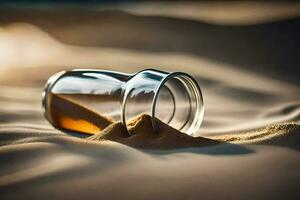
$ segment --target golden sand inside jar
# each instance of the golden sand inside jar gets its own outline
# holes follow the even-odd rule
[[[61,129],[65,129],[73,131],[76,131],[89,134],[94,134],[98,133],[105,128],[111,124],[113,120],[96,112],[85,107],[69,98],[65,95],[55,94],[51,93],[49,97],[49,110],[51,117],[52,122],[54,126]]]

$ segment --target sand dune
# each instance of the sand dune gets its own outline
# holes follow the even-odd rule
[[[76,66],[78,68],[94,68],[121,71],[132,73],[146,68],[150,68],[158,65],[160,69],[168,71],[180,71],[183,69],[197,78],[205,96],[206,117],[202,129],[198,134],[208,134],[229,133],[233,131],[249,130],[275,123],[299,120],[299,87],[293,82],[279,80],[267,77],[260,73],[252,73],[243,69],[236,70],[237,66],[235,66],[206,59],[202,57],[176,53],[151,53],[144,51],[138,51],[123,49],[83,47],[72,46],[63,44],[57,41],[37,27],[21,24],[15,24],[13,29],[7,30],[7,34],[16,39],[6,44],[7,49],[15,50],[17,46],[15,41],[23,41],[29,39],[21,37],[24,31],[30,33],[30,37],[36,44],[40,48],[46,48],[50,51],[45,52],[42,57],[35,57],[24,60],[17,60],[9,56],[4,54],[0,70],[0,83],[7,86],[1,88],[3,103],[8,104],[12,104],[13,100],[18,104],[25,104],[19,100],[32,95],[36,96],[33,101],[38,102],[39,98],[42,91],[41,87],[49,76],[57,71],[72,69]],[[22,48],[28,51],[40,51],[23,43]],[[35,89],[21,89],[13,86],[18,86],[35,87]],[[59,52],[56,48],[52,49],[48,49],[48,45],[58,46]],[[281,73],[275,69],[273,70],[279,77]],[[36,76],[28,76],[28,74],[36,74]],[[11,90],[18,90],[18,92],[10,92]],[[37,110],[40,105],[34,105]],[[22,96],[16,95],[20,91]],[[32,90],[38,91],[32,94]],[[10,101],[5,101],[8,97]]]
[[[159,52],[172,52],[187,53],[199,56],[220,62],[228,63],[239,68],[244,68],[250,71],[258,72],[279,79],[291,81],[298,83],[299,71],[297,68],[300,64],[300,60],[298,54],[299,48],[297,36],[300,34],[299,17],[285,19],[272,21],[261,24],[244,25],[240,26],[232,25],[217,25],[206,23],[196,20],[163,16],[143,16],[135,15],[121,11],[115,11],[107,10],[102,12],[78,10],[44,10],[32,9],[29,16],[26,13],[30,11],[21,9],[14,10],[14,15],[9,14],[13,11],[6,10],[1,10],[0,24],[9,24],[12,22],[19,22],[31,24],[39,27],[51,35],[56,39],[65,43],[74,45],[106,47],[121,48]],[[55,46],[51,44],[51,49]]]
[[[299,194],[297,187],[299,180],[298,168],[299,164],[299,151],[289,148],[295,140],[287,142],[269,143],[252,145],[246,144],[227,144],[193,148],[187,148],[174,150],[153,150],[141,151],[113,142],[104,141],[96,142],[78,138],[44,127],[32,124],[26,127],[16,125],[12,126],[1,126],[0,131],[2,145],[0,149],[1,161],[2,159],[0,178],[0,197],[7,199],[17,199],[42,197],[46,194],[52,197],[75,198],[83,198],[98,199],[100,194],[102,198],[111,198],[118,199],[124,197],[151,199],[160,199],[173,198],[175,193],[179,198],[198,199],[199,195],[203,198],[221,198],[225,196],[229,196],[234,199],[246,199],[250,196],[260,199],[281,199],[281,195],[286,195],[291,199],[297,199]],[[265,186],[272,186],[272,190],[266,191]],[[282,143],[290,144],[286,147],[277,144]],[[291,134],[295,136],[299,134],[299,130]],[[170,188],[166,189],[165,184]],[[131,185],[135,185],[133,190]],[[299,147],[299,143],[295,146]]]

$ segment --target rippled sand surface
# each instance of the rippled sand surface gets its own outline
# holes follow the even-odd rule
[[[0,163],[0,199],[7,199],[79,199],[120,198],[139,199],[299,199],[300,175],[299,171],[300,161],[300,118],[299,51],[300,22],[296,8],[299,4],[282,6],[283,10],[273,5],[272,9],[278,10],[276,17],[269,13],[266,18],[261,10],[247,23],[247,16],[234,22],[234,9],[222,24],[221,17],[210,15],[209,6],[199,5],[202,9],[206,8],[206,14],[198,15],[194,10],[196,6],[186,4],[181,14],[176,15],[174,7],[165,5],[160,13],[154,13],[152,4],[143,4],[139,6],[119,6],[123,12],[94,10],[89,12],[77,10],[60,11],[54,10],[13,10],[0,12]],[[135,72],[149,67],[153,67],[168,71],[184,71],[196,77],[203,91],[205,107],[204,121],[202,127],[194,136],[223,141],[219,144],[209,145],[184,145],[184,148],[162,150],[158,148],[147,149],[135,148],[140,142],[138,137],[128,139],[123,144],[111,141],[90,141],[75,133],[66,133],[56,130],[45,120],[41,107],[41,96],[43,85],[49,76],[60,70],[79,68],[92,68],[131,72]],[[165,134],[160,138],[156,138],[164,145],[174,144],[174,139]],[[146,144],[155,141],[148,134]],[[239,5],[241,9],[245,9],[245,5]],[[236,11],[237,16],[241,16],[241,12]],[[255,7],[256,4],[246,6]]]

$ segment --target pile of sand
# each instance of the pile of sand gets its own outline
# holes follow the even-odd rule
[[[106,128],[99,133],[92,136],[87,139],[92,140],[109,140],[121,143],[130,146],[138,148],[157,149],[173,149],[180,148],[197,147],[201,147],[220,143],[220,141],[207,138],[203,137],[193,137],[183,133],[160,121],[161,120],[156,119],[157,129],[156,133],[153,129],[150,115],[143,114],[131,120],[128,124],[128,128],[132,135],[128,133],[125,126],[120,122],[115,122],[111,124]]]

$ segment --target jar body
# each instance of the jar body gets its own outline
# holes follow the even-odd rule
[[[156,118],[185,133],[190,134],[199,129],[203,116],[203,101],[201,91],[195,80],[187,74],[179,72],[171,73],[150,69],[133,74],[128,74],[110,71],[98,70],[74,70],[66,72],[61,72],[51,77],[48,81],[45,88],[43,102],[46,117],[56,128],[81,132],[90,134],[94,134],[99,132],[115,121],[121,121],[125,126],[130,119],[140,114],[149,114],[153,119]],[[153,129],[156,129],[155,120],[152,120]]]

